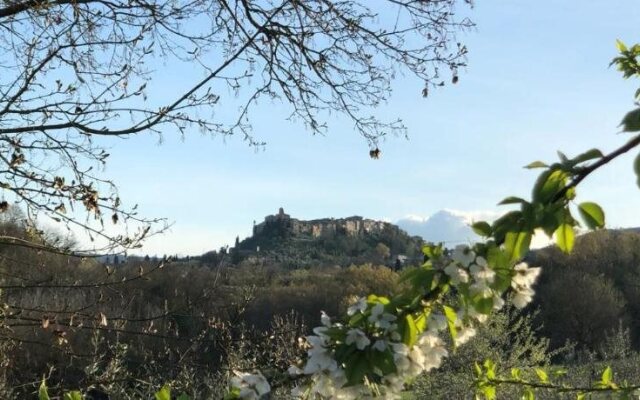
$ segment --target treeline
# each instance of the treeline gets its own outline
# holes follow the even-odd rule
[[[283,369],[303,357],[305,346],[298,340],[317,325],[321,310],[332,316],[342,315],[354,295],[395,293],[403,289],[397,281],[402,271],[373,264],[289,269],[288,265],[213,264],[196,257],[174,261],[169,257],[159,260],[136,258],[114,266],[96,259],[83,259],[41,252],[26,247],[0,246],[0,364],[4,367],[0,376],[0,398],[28,398],[34,394],[41,377],[46,376],[53,392],[68,389],[82,389],[89,399],[144,397],[167,381],[194,398],[219,398],[231,370],[238,368]],[[536,303],[520,315],[510,310],[498,314],[479,337],[447,361],[436,381],[427,377],[414,385],[413,391],[427,395],[455,390],[435,383],[458,381],[460,393],[470,387],[469,360],[493,357],[505,365],[531,365],[554,362],[566,365],[587,365],[603,360],[635,360],[639,344],[640,280],[640,235],[634,232],[602,231],[580,237],[573,254],[568,256],[550,248],[531,253],[529,263],[544,267],[537,289]],[[0,234],[50,240],[56,236],[35,231],[17,220],[0,223]]]
[[[602,351],[602,347],[608,347],[616,332],[622,330],[629,330],[631,335],[629,339],[635,349],[640,349],[640,233],[630,230],[602,230],[578,237],[574,251],[568,255],[553,247],[537,251],[531,255],[531,264],[542,267],[543,271],[537,286],[534,307],[539,307],[540,311],[538,323],[542,325],[542,333],[551,340],[551,346],[555,348],[561,347],[568,341],[576,344],[577,348],[594,352]]]
[[[35,395],[40,380],[45,376],[53,394],[64,389],[81,389],[89,399],[143,398],[167,382],[174,382],[174,387],[196,398],[220,398],[231,370],[259,365],[285,369],[304,355],[304,348],[298,339],[316,325],[321,311],[334,315],[342,314],[351,296],[374,292],[387,293],[395,292],[398,274],[389,268],[370,265],[296,270],[291,271],[277,267],[205,265],[198,259],[181,261],[133,259],[116,265],[95,259],[70,257],[13,246],[0,246],[0,363],[3,367],[0,377],[0,399],[29,398]],[[37,235],[19,221],[5,221],[0,226],[0,233],[21,237]]]

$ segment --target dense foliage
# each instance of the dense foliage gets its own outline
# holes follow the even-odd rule
[[[640,234],[636,231],[603,231],[591,233],[578,237],[574,251],[570,254],[565,254],[554,248],[549,248],[533,253],[530,261],[543,267],[545,272],[542,276],[538,286],[539,295],[536,300],[541,309],[540,319],[543,324],[543,333],[552,340],[552,346],[560,346],[568,340],[573,341],[580,347],[595,351],[606,341],[606,337],[618,328],[619,323],[631,330],[633,348],[640,348],[638,333],[640,328]],[[570,291],[565,289],[571,287]]]

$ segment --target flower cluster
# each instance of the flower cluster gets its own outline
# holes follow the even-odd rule
[[[511,281],[511,286],[515,293],[513,299],[513,303],[517,308],[522,308],[532,301],[533,296],[535,292],[531,288],[537,279],[541,271],[541,268],[531,268],[525,263],[523,262],[518,264],[514,268],[514,275]]]
[[[351,326],[331,322],[325,314],[322,318],[323,326],[314,329],[315,334],[306,338],[309,344],[308,357],[303,368],[291,367],[288,372],[293,375],[310,375],[311,385],[294,389],[293,395],[301,398],[362,399],[397,399],[406,381],[432,369],[439,367],[443,358],[448,354],[439,332],[447,327],[447,322],[436,316],[429,321],[430,328],[420,334],[412,346],[403,343],[396,315],[386,311],[387,306],[376,299],[359,298],[348,310],[348,314],[351,318]],[[345,356],[359,357],[358,362],[353,363]],[[353,382],[354,374],[362,373],[357,383]],[[373,360],[372,365],[367,365],[367,360]]]
[[[471,298],[475,300],[475,304],[485,305],[491,303],[493,310],[500,310],[504,304],[502,297],[503,290],[497,290],[496,273],[488,264],[487,259],[476,255],[474,251],[465,245],[458,245],[451,254],[451,261],[444,269],[445,274],[449,276],[451,284],[455,286],[461,286],[467,289]],[[532,287],[540,273],[540,268],[529,268],[527,263],[522,262],[513,267],[510,285],[514,292],[513,301],[514,307],[523,308],[532,300],[534,293]],[[478,315],[476,310],[469,310],[470,315],[482,323],[486,317],[488,309],[484,306],[484,312]]]

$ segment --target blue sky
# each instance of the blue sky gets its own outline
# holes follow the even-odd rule
[[[252,117],[255,135],[269,144],[262,150],[256,151],[237,138],[213,138],[194,132],[181,139],[175,132],[164,132],[162,145],[154,135],[109,142],[112,156],[105,172],[119,185],[122,199],[130,203],[139,203],[141,214],[166,217],[175,224],[167,234],[150,239],[141,254],[196,254],[228,244],[238,235],[242,238],[250,233],[253,220],[258,220],[282,207],[292,216],[303,219],[357,215],[395,221],[407,215],[428,216],[444,208],[465,211],[496,211],[496,202],[509,195],[528,196],[536,174],[521,167],[534,159],[553,160],[558,148],[571,155],[596,146],[607,152],[626,140],[616,127],[624,113],[633,107],[632,96],[640,82],[625,81],[607,64],[615,54],[615,38],[631,43],[639,42],[640,3],[636,1],[479,1],[469,12],[461,5],[459,10],[471,17],[478,27],[459,36],[470,50],[468,67],[460,73],[460,83],[433,91],[428,99],[421,98],[421,82],[406,76],[394,82],[394,97],[377,111],[382,116],[403,118],[410,138],[389,138],[381,144],[382,155],[379,160],[369,159],[367,143],[354,133],[349,122],[336,117],[325,136],[312,136],[302,126],[285,121],[286,107],[265,101]],[[603,203],[611,227],[640,226],[640,196],[631,167],[633,155],[627,155],[593,176],[580,188],[581,199]],[[191,76],[187,66],[173,68],[162,76],[165,92],[190,84],[180,77]]]

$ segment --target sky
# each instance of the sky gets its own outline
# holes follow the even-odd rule
[[[138,253],[195,255],[233,243],[235,236],[248,237],[254,220],[258,222],[281,207],[295,219],[358,216],[395,221],[411,216],[424,219],[445,208],[461,215],[493,215],[506,209],[495,205],[509,194],[528,197],[537,173],[521,167],[535,160],[554,161],[559,148],[570,156],[596,146],[606,152],[623,144],[626,138],[617,127],[623,115],[633,107],[633,95],[640,82],[624,81],[609,62],[616,54],[615,39],[632,43],[639,42],[640,1],[541,1],[495,0],[478,2],[470,11],[461,4],[458,10],[472,19],[477,27],[458,36],[469,49],[468,67],[460,71],[460,83],[435,90],[425,100],[421,95],[422,83],[408,76],[393,81],[394,96],[376,112],[390,119],[401,117],[408,129],[409,138],[389,138],[380,144],[381,159],[371,160],[367,142],[356,134],[349,122],[336,117],[325,136],[313,136],[300,125],[285,120],[285,107],[277,103],[263,103],[252,115],[255,136],[268,144],[257,151],[238,138],[213,138],[194,131],[181,138],[176,132],[164,131],[161,143],[156,136],[142,135],[125,140],[108,141],[111,158],[104,172],[118,184],[121,197],[130,204],[137,203],[141,214],[151,217],[165,217],[173,224],[168,232],[150,239]],[[590,177],[578,191],[580,199],[599,202],[605,207],[609,227],[640,226],[640,194],[632,170],[633,155],[626,155]],[[190,84],[188,66],[162,75],[163,86],[177,90]]]

